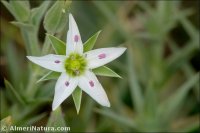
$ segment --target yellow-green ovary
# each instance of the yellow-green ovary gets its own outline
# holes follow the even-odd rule
[[[79,76],[83,75],[85,71],[87,64],[85,57],[80,55],[76,53],[73,53],[69,55],[69,56],[65,61],[65,69],[67,74],[72,77]]]

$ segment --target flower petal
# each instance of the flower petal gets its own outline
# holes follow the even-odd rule
[[[91,70],[92,69],[99,67],[108,63],[112,61],[122,55],[126,49],[127,48],[101,48],[99,49],[94,50],[90,51],[89,51],[85,53],[84,54],[88,61],[88,66]]]
[[[84,53],[83,52],[83,45],[79,31],[79,30],[75,21],[72,15],[73,14],[69,14],[69,29],[67,35],[67,44],[68,46],[66,48],[66,55],[68,55],[72,52],[76,52],[80,54]]]
[[[76,88],[78,83],[78,79],[76,78],[71,78],[67,75],[64,73],[62,73],[57,82],[55,88],[54,101],[53,99],[52,109],[54,110],[68,97],[70,96],[75,89]]]
[[[42,57],[27,56],[28,59],[34,63],[38,65],[40,65],[40,66],[53,71],[60,72],[64,72],[65,70],[64,66],[64,62],[66,58],[66,56],[59,55],[49,54],[50,55],[40,56]]]
[[[87,71],[85,75],[79,78],[79,84],[78,84],[80,88],[84,91],[100,104],[104,106],[110,107],[110,103],[107,97],[106,93],[96,77],[92,72],[88,71]]]

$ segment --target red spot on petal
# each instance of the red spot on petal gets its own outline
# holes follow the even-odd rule
[[[56,63],[60,63],[62,61],[58,60],[53,61]]]
[[[97,56],[99,57],[97,58],[101,59],[106,58],[106,54],[103,53]]]
[[[65,84],[68,88],[69,85],[69,82],[67,81],[66,80]]]
[[[79,36],[77,35],[74,36],[74,41],[77,42],[79,41]]]
[[[94,82],[93,81],[89,81],[90,86],[93,87],[94,87]]]

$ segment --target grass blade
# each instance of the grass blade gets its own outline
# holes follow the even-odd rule
[[[166,114],[163,117],[163,119],[170,119],[174,118],[174,117],[180,109],[182,104],[183,104],[184,100],[188,93],[191,88],[192,90],[192,87],[198,83],[199,79],[199,73],[196,74],[181,86],[177,90],[174,94],[165,101],[159,106],[159,113],[162,114]]]
[[[10,82],[5,79],[4,81],[5,83],[6,88],[10,90],[11,90],[12,93],[16,99],[19,103],[25,105],[25,103],[21,96],[18,92],[19,91],[15,91],[17,90],[10,84],[12,83],[8,83]]]
[[[128,65],[127,63],[128,69],[128,76],[130,88],[131,89],[130,92],[131,90],[132,101],[137,112],[140,113],[138,112],[143,112],[143,98],[142,94],[141,89],[138,82],[135,71],[133,59],[132,47],[130,46],[128,50],[127,59]]]
[[[136,129],[136,125],[132,119],[122,116],[111,111],[107,110],[96,109],[95,112],[100,113],[98,114],[104,115],[104,116],[109,118],[120,124],[122,124],[127,127]]]

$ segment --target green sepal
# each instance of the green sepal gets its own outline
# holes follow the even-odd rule
[[[65,43],[56,37],[52,35],[48,34],[46,34],[52,45],[56,53],[56,54],[61,55],[66,55],[66,47]]]
[[[48,80],[54,79],[58,79],[58,77],[59,77],[61,73],[52,71],[49,72],[40,78],[37,82],[37,83]]]
[[[84,52],[86,52],[92,50],[100,33],[102,31],[99,31],[96,33],[91,37],[84,43]]]
[[[111,69],[105,66],[101,66],[101,67],[96,68],[92,70],[96,75],[103,76],[112,77],[123,78]]]
[[[78,87],[77,87],[72,94],[72,95],[76,109],[78,115],[79,114],[81,103],[82,94],[82,90]]]

